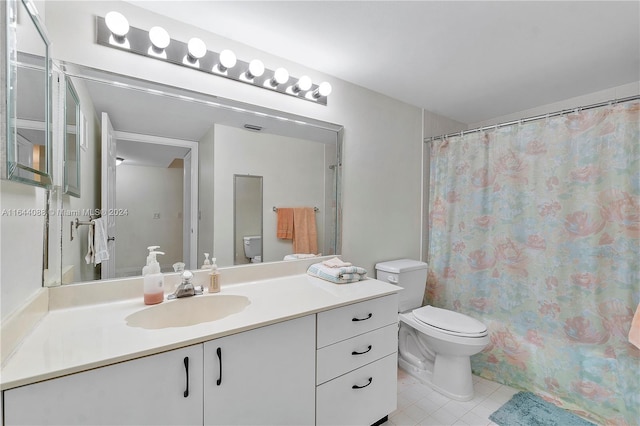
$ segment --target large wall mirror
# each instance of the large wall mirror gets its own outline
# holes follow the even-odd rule
[[[67,283],[140,275],[145,262],[148,246],[159,245],[166,254],[158,258],[163,271],[170,272],[174,263],[183,262],[192,270],[202,265],[205,252],[216,258],[220,267],[249,262],[242,254],[234,232],[239,207],[236,203],[237,176],[251,176],[260,181],[260,207],[260,227],[245,232],[262,238],[260,262],[282,261],[293,252],[292,241],[277,239],[275,207],[315,206],[318,238],[318,254],[328,255],[340,253],[340,220],[341,126],[141,80],[63,62],[61,67],[75,89],[80,111],[87,123],[86,148],[80,151],[82,190],[81,197],[63,197],[61,281]],[[95,221],[113,222],[107,226],[104,242],[95,242],[89,232]],[[109,260],[98,259],[95,255],[105,244]]]
[[[49,41],[34,4],[27,0],[2,2],[1,7],[6,7],[7,20],[6,49],[3,49],[6,81],[7,105],[6,118],[7,118],[5,142],[0,150],[1,158],[1,173],[3,178],[44,187],[51,186],[50,168],[51,154],[51,74],[49,52]]]

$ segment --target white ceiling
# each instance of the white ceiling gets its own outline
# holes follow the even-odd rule
[[[636,1],[542,1],[536,2],[514,1],[193,1],[129,1],[134,4],[359,85],[468,124],[473,123],[640,80],[640,2]]]

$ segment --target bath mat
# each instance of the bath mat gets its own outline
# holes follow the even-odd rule
[[[539,397],[530,392],[518,392],[511,399],[496,411],[490,415],[489,419],[501,426],[596,426],[594,424],[583,419],[565,410],[545,401]]]

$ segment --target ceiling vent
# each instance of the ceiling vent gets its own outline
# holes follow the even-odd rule
[[[248,124],[244,124],[244,128],[248,130],[254,131],[258,132],[262,130],[263,127],[258,125]]]

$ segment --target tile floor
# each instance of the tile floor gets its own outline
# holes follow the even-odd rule
[[[397,410],[390,415],[384,426],[412,426],[416,425],[433,426],[479,426],[496,425],[488,417],[512,397],[519,390],[475,376],[474,377],[474,387],[475,395],[473,400],[466,402],[458,402],[443,396],[398,368],[398,399]]]

